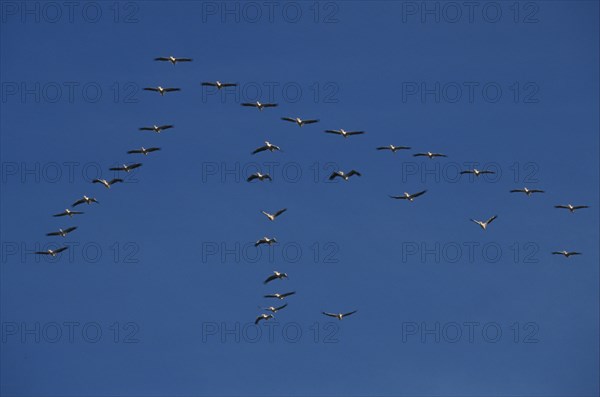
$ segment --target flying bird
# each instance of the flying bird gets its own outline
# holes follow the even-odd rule
[[[406,192],[403,193],[403,195],[397,196],[389,196],[390,198],[403,200],[407,200],[411,202],[415,199],[414,198],[418,197],[422,195],[428,191],[426,190],[425,190],[412,194],[410,194]]]
[[[118,167],[109,168],[109,170],[114,171],[122,171],[129,172],[138,167],[142,166],[142,164],[140,163],[134,163],[129,165],[123,164],[122,166]]]
[[[326,133],[335,134],[343,136],[345,138],[346,138],[353,135],[360,135],[366,133],[363,131],[346,131],[343,129],[339,129],[341,130],[325,130]]]
[[[275,238],[263,237],[263,238],[255,242],[254,246],[257,247],[262,244],[266,244],[270,246],[271,245],[277,243],[277,241]]]
[[[256,179],[262,181],[266,179],[267,179],[271,181],[273,180],[269,174],[261,174],[260,172],[256,172],[248,177],[247,180],[249,182]]]
[[[263,284],[267,284],[272,281],[277,279],[281,279],[288,278],[288,277],[287,273],[282,273],[277,271],[273,271],[273,274],[266,279],[263,283]]]
[[[265,310],[269,311],[273,313],[275,313],[284,308],[288,306],[287,302],[286,304],[283,305],[279,307],[270,306],[262,309]]]
[[[172,88],[168,87],[164,88],[160,86],[156,86],[158,87],[147,87],[143,88],[143,90],[157,92],[162,96],[166,93],[170,92],[181,91],[181,89],[179,88]]]
[[[215,81],[217,82],[204,82],[200,85],[205,86],[207,86],[216,87],[219,91],[221,88],[232,87],[239,85],[236,83],[222,83],[219,81]]]
[[[174,65],[178,62],[190,62],[193,60],[190,58],[178,58],[171,56],[167,57],[158,57],[153,59],[156,61],[166,61],[170,62]]]
[[[337,318],[338,320],[342,320],[343,318],[351,315],[357,312],[357,310],[354,310],[354,311],[346,313],[336,313],[338,314],[323,312],[321,313],[327,316]]]
[[[98,201],[94,198],[91,198],[87,196],[84,195],[83,198],[78,200],[72,204],[72,207],[85,203],[89,205],[89,204],[93,203],[97,203],[98,205]]]
[[[570,252],[565,250],[563,251],[556,251],[551,253],[554,255],[562,255],[569,259],[570,256],[579,255],[583,255],[579,252],[572,251]]]
[[[512,193],[523,193],[527,195],[528,196],[530,196],[535,193],[545,193],[545,191],[544,190],[534,189],[529,189],[526,187],[522,188],[524,189],[514,189],[509,191]]]
[[[69,233],[77,229],[77,228],[75,225],[74,227],[70,227],[66,229],[59,229],[59,230],[55,232],[51,232],[46,234],[48,236],[59,236],[64,237]]]
[[[147,155],[152,152],[161,150],[160,148],[156,147],[152,147],[147,149],[143,147],[139,148],[141,149],[136,149],[127,151],[128,154],[140,154]]]
[[[56,255],[68,249],[68,246],[64,246],[55,250],[49,249],[45,251],[36,251],[35,254],[44,255],[49,255],[53,257],[58,256]]]
[[[337,177],[343,178],[346,181],[348,181],[350,177],[354,176],[352,175],[362,176],[359,172],[355,170],[352,170],[347,173],[345,173],[342,171],[336,171],[331,174],[328,179],[333,180]]]
[[[267,150],[271,152],[275,151],[279,151],[281,150],[280,147],[277,146],[267,141],[265,141],[265,145],[258,148],[253,151],[252,154],[255,154]]]
[[[117,183],[122,183],[123,181],[123,179],[118,178],[114,178],[109,181],[105,179],[95,179],[91,182],[94,183],[100,183],[106,187],[106,188],[110,189],[111,185]]]
[[[259,111],[261,111],[265,108],[273,107],[277,107],[279,105],[275,103],[262,103],[258,101],[255,102],[251,103],[242,103],[241,106],[250,107],[255,107],[259,109]]]
[[[269,294],[263,296],[266,298],[276,298],[282,300],[289,296],[293,295],[297,292],[294,291],[293,292],[289,292],[281,294],[279,293]]]
[[[480,175],[487,174],[495,174],[495,172],[493,171],[485,170],[471,169],[473,170],[469,170],[461,171],[460,173],[461,175],[468,174],[472,174],[479,178]]]
[[[282,209],[273,214],[268,213],[264,211],[261,212],[269,219],[269,220],[274,221],[276,218],[287,210],[285,207],[284,209]]]
[[[567,204],[569,205],[555,205],[554,207],[556,208],[567,209],[572,213],[574,213],[576,210],[581,209],[589,208],[589,206],[585,205],[574,206],[571,204]]]
[[[255,321],[255,325],[259,325],[257,324],[262,320],[268,320],[274,318],[274,315],[272,314],[262,314],[258,316]]]
[[[394,153],[399,150],[407,150],[411,149],[411,147],[405,146],[395,146],[390,144],[389,146],[384,146],[378,147],[375,149],[380,151],[383,150],[389,150]]]
[[[159,133],[164,130],[174,128],[174,125],[160,125],[162,126],[152,125],[154,126],[146,127],[142,127],[138,129],[141,131],[152,131],[156,133]]]
[[[66,208],[64,212],[53,215],[54,217],[58,217],[67,216],[71,217],[74,215],[84,214],[83,213],[83,212],[76,211],[72,211]]]
[[[493,216],[486,221],[484,222],[473,219],[471,219],[471,221],[477,224],[484,230],[486,230],[487,226],[494,220],[498,217],[496,216],[497,215]]]
[[[281,119],[285,121],[296,123],[299,127],[302,127],[303,125],[316,123],[320,121],[317,119],[311,119],[303,120],[299,118],[295,118],[283,117]]]
[[[413,154],[414,157],[418,157],[423,156],[427,157],[430,159],[431,159],[435,157],[447,157],[445,154],[429,152],[424,152],[426,153],[419,153]]]

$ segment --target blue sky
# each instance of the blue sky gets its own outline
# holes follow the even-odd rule
[[[259,3],[179,2],[80,3],[72,13],[60,2],[55,10],[40,3],[3,2],[0,45],[2,92],[1,301],[2,323],[1,393],[5,395],[443,395],[597,395],[599,391],[598,188],[598,3],[592,0],[478,4],[473,12],[460,5],[460,20],[445,3],[429,2],[433,15],[417,2],[287,2],[273,8]],[[262,294],[297,290],[274,320],[257,328],[251,324],[269,302]],[[113,178],[110,166],[139,160],[144,166],[110,191],[89,181],[95,177]],[[82,208],[85,214],[72,220],[51,217],[85,194],[97,198],[101,204]],[[30,253],[61,241],[71,248],[54,261]],[[492,178],[456,178],[456,171],[472,167],[496,169]],[[201,81],[239,82],[238,90],[217,93],[201,88]],[[327,175],[336,169],[361,171],[363,177],[327,184]],[[274,182],[244,182],[256,167],[273,170]],[[257,99],[279,103],[279,107],[261,112],[238,104]],[[300,128],[279,120],[284,116],[321,119],[321,123]],[[346,139],[323,133],[324,129],[366,130],[367,134]],[[266,139],[282,147],[282,153],[249,154]],[[275,236],[280,244],[256,252],[251,243],[263,236]],[[193,57],[193,63],[173,65],[153,61],[154,56]],[[45,233],[74,224],[80,228],[64,239],[45,237]],[[182,91],[161,96],[140,89],[156,85],[180,87]],[[161,134],[137,131],[140,126],[171,123],[176,127]],[[429,192],[411,203],[386,197],[425,189]],[[524,186],[544,189],[546,194],[529,197],[508,193]],[[147,157],[128,155],[125,151],[142,146],[163,148]],[[261,284],[273,269],[288,272],[290,279]],[[449,157],[431,160],[411,157],[418,151],[439,151]],[[572,215],[552,206],[570,203],[591,206]],[[411,151],[377,152],[374,147],[391,144],[412,146]],[[290,210],[272,223],[259,213],[286,207]],[[486,232],[468,220],[499,216]],[[359,311],[340,322],[319,313]],[[564,249],[584,253],[569,259],[549,254]]]

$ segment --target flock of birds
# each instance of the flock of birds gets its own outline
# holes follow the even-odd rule
[[[255,324],[274,318],[274,314],[287,307],[287,303],[280,306],[271,306],[261,308],[270,313],[262,313],[255,320]],[[346,172],[340,170],[333,172],[329,177],[329,181],[338,178],[348,181],[353,176],[361,177],[361,173],[353,169]],[[401,195],[389,196],[389,198],[411,202],[425,194],[427,190],[412,193],[405,192]],[[363,135],[366,131],[347,131],[343,129],[330,129],[323,132],[341,136],[346,139],[352,136]],[[317,123],[321,120],[282,117],[281,120],[293,123],[300,127]],[[264,145],[252,151],[252,155],[267,151],[271,152],[282,151],[280,147],[265,140]],[[145,91],[157,92],[162,96],[167,93],[181,91],[179,87],[144,87]],[[142,163],[130,163],[108,169],[112,171],[127,173],[142,166]],[[248,103],[241,103],[245,107],[253,107],[261,111],[265,109],[277,107],[278,103],[264,103],[257,101]],[[157,133],[173,128],[175,125],[153,125],[139,128],[139,130]],[[113,184],[124,182],[122,178],[108,179],[94,179],[92,183],[102,185],[109,190]],[[171,56],[154,58],[155,61],[169,62],[175,65],[180,62],[191,62],[192,58],[178,58]],[[274,271],[264,281],[265,285],[277,280],[288,279],[287,273]],[[270,175],[258,172],[248,175],[247,182],[272,180]],[[411,150],[410,146],[401,146],[390,145],[377,147],[377,151],[389,151],[393,153],[402,150]],[[95,198],[84,195],[70,206],[74,208],[82,204],[99,204]],[[128,150],[126,154],[140,154],[146,156],[161,149],[157,147]],[[264,298],[283,300],[295,294],[295,290],[284,293],[272,293],[264,295]],[[67,228],[48,233],[47,236],[57,236],[64,237],[76,230],[78,226],[72,226]],[[48,255],[54,257],[68,249],[68,245],[60,248],[34,252],[39,255]],[[202,86],[214,87],[219,90],[223,88],[237,86],[237,83],[225,83],[217,82],[203,82]],[[529,197],[535,194],[546,193],[542,190],[525,188],[509,190],[513,193],[522,193]],[[427,151],[413,154],[414,157],[426,157],[430,159],[448,157],[444,154]],[[494,174],[494,171],[488,170],[468,169],[459,174],[470,174],[476,177],[487,174]],[[578,210],[588,208],[587,205],[556,205],[555,208],[568,210],[571,214]],[[470,220],[478,225],[485,231],[498,216],[495,215],[484,221],[472,219]],[[344,313],[333,313],[322,311],[323,315],[340,320],[357,312],[357,310]],[[276,238],[266,236],[256,241],[255,246],[277,244]],[[63,212],[52,215],[56,217],[71,217],[84,213],[67,208]],[[261,211],[272,222],[288,210],[284,208],[272,213]],[[566,257],[581,255],[579,251],[553,251],[552,255],[562,255]]]

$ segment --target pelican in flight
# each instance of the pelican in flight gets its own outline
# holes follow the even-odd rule
[[[338,320],[342,320],[343,318],[351,315],[357,312],[357,310],[354,310],[354,311],[346,313],[336,313],[338,314],[323,312],[321,313],[327,316],[337,318]]]
[[[316,123],[320,121],[317,119],[311,119],[303,120],[297,117],[296,118],[282,117],[281,119],[285,121],[296,123],[299,127],[302,127],[303,125]]]
[[[277,243],[277,240],[274,238],[270,238],[265,236],[261,239],[255,242],[254,246],[257,247],[262,244],[266,244],[270,246],[273,244]]]
[[[551,253],[554,255],[562,255],[568,258],[571,256],[577,255],[581,255],[581,253],[579,252],[571,251],[571,252],[564,250],[562,251],[556,251]]]
[[[76,211],[72,211],[68,209],[65,209],[64,212],[52,215],[55,217],[59,217],[66,216],[72,217],[74,215],[84,214],[83,213],[83,212]]]
[[[471,221],[477,224],[484,230],[486,230],[487,226],[497,218],[496,214],[495,216],[493,216],[486,221],[485,222],[476,220],[475,219],[471,219]]]
[[[495,172],[493,171],[485,170],[471,169],[473,170],[469,170],[461,171],[460,173],[461,175],[468,174],[472,174],[479,178],[480,175],[487,174],[495,174]]]
[[[271,181],[273,180],[269,174],[263,174],[259,172],[256,172],[248,177],[247,180],[249,182],[256,179],[262,181],[266,179],[267,179]]]
[[[114,178],[109,181],[105,179],[95,179],[91,182],[94,183],[100,183],[106,187],[106,188],[110,189],[111,185],[115,183],[122,183],[123,181],[123,179],[118,178]]]
[[[279,307],[269,306],[271,307],[261,308],[264,310],[271,311],[269,312],[275,313],[284,308],[288,306],[287,302],[286,304],[283,305]]]
[[[275,221],[276,218],[287,210],[285,207],[284,209],[282,209],[273,214],[268,213],[264,211],[260,211],[271,221]]]
[[[277,293],[264,295],[265,298],[274,298],[282,300],[289,296],[293,295],[297,292],[293,291],[292,292],[282,293],[284,294]]]
[[[204,86],[208,86],[215,87],[219,90],[223,88],[229,87],[233,87],[239,85],[236,83],[222,83],[219,81],[215,81],[217,82],[204,82],[200,85]]]
[[[272,281],[277,279],[281,279],[288,278],[288,277],[287,273],[282,273],[277,271],[273,271],[273,274],[266,279],[263,283],[263,284],[267,284]]]
[[[350,177],[354,176],[352,175],[362,176],[359,172],[355,170],[352,170],[347,173],[345,173],[342,171],[336,171],[331,174],[328,179],[333,180],[337,177],[343,178],[346,181],[348,181]]]
[[[343,136],[345,138],[346,138],[353,135],[360,135],[366,133],[363,131],[346,131],[343,129],[339,129],[341,130],[325,130],[326,133],[335,134]]]
[[[258,101],[255,102],[251,103],[242,103],[241,106],[250,107],[254,107],[258,108],[259,111],[261,111],[265,108],[273,107],[277,107],[279,105],[275,103],[262,103]]]
[[[138,167],[142,166],[142,164],[140,163],[134,163],[129,165],[123,164],[122,166],[118,167],[109,168],[109,170],[114,171],[122,171],[129,172]]]
[[[178,58],[171,56],[167,57],[158,57],[153,60],[158,61],[166,61],[170,62],[174,65],[178,62],[190,62],[193,60],[190,58]]]
[[[383,150],[389,150],[394,153],[399,150],[407,150],[411,149],[411,147],[405,146],[395,146],[390,144],[389,146],[384,146],[378,147],[375,149],[380,151]]]
[[[55,250],[49,249],[45,251],[39,251],[35,252],[35,254],[44,255],[49,255],[53,257],[58,256],[56,255],[68,249],[68,246],[64,246]]]
[[[526,187],[522,188],[524,189],[514,189],[509,191],[512,193],[523,193],[527,195],[528,196],[530,196],[535,193],[545,193],[545,191],[544,190],[534,189],[529,189]]]
[[[97,203],[98,205],[98,201],[94,198],[91,198],[87,196],[84,195],[83,197],[72,204],[72,207],[85,203],[89,205],[89,204],[93,203]]]
[[[160,148],[156,147],[152,147],[147,149],[143,147],[139,148],[141,149],[130,150],[126,153],[131,154],[140,154],[147,155],[152,152],[161,150]]]
[[[59,236],[64,237],[69,233],[77,229],[76,225],[75,227],[70,227],[66,229],[59,229],[59,230],[55,232],[51,232],[46,234],[48,236]]]
[[[410,194],[406,192],[403,193],[403,195],[397,196],[389,196],[390,198],[403,200],[407,200],[411,203],[414,199],[415,198],[420,196],[427,192],[427,190],[424,190],[413,194]]]
[[[572,213],[574,213],[576,210],[581,209],[589,208],[589,206],[585,205],[574,206],[571,204],[567,204],[569,205],[555,205],[554,207],[556,208],[567,209]]]
[[[143,88],[143,90],[157,92],[162,96],[166,93],[169,92],[173,92],[182,90],[179,88],[172,88],[168,87],[164,88],[160,86],[156,86],[158,87],[149,87]]]
[[[262,320],[268,320],[274,318],[274,315],[272,314],[262,314],[258,316],[255,321],[255,325],[259,325],[257,324]]]
[[[280,147],[277,146],[267,141],[265,141],[265,145],[258,148],[253,151],[252,154],[255,154],[267,150],[271,152],[275,151],[279,151],[281,150]]]
[[[159,133],[164,130],[173,128],[175,126],[171,125],[162,125],[160,126],[154,125],[150,127],[142,127],[138,129],[141,131],[152,131],[156,133]]]
[[[435,157],[447,157],[445,154],[429,152],[424,152],[426,153],[417,153],[412,156],[416,157],[420,157],[422,156],[427,157],[430,159],[434,158]]]

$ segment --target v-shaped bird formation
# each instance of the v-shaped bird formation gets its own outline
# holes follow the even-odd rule
[[[288,274],[275,270],[263,280],[264,285],[281,287],[287,283]],[[262,313],[254,320],[255,324],[275,318],[275,314],[288,306],[288,302],[280,306],[261,307],[262,310],[270,313]],[[352,176],[361,177],[361,173],[353,168],[348,171],[337,170],[327,177],[332,181],[338,179],[348,182]],[[339,135],[345,139],[367,133],[362,130],[327,129],[323,131],[328,134]],[[320,119],[315,118],[307,119],[286,116],[279,119],[295,124],[300,127],[319,123]],[[413,193],[404,192],[400,195],[388,195],[393,199],[411,202],[425,194],[429,190],[423,190]],[[265,109],[278,107],[277,103],[256,101],[240,103],[244,107],[255,107],[261,112]],[[164,131],[174,128],[173,124],[154,124],[150,126],[140,127],[139,131],[149,131],[158,134]],[[110,171],[129,173],[142,166],[142,162],[125,164],[109,168]],[[118,177],[110,179],[95,178],[92,183],[101,185],[110,190],[114,184],[123,183],[124,179]],[[143,91],[158,92],[161,97],[168,93],[182,91],[177,87],[164,87],[160,85],[155,87],[145,87]],[[272,176],[267,173],[255,172],[247,177],[247,182],[256,182],[273,181]],[[280,147],[264,140],[264,145],[252,150],[252,155],[264,152],[282,151]],[[142,146],[140,148],[132,149],[125,152],[132,155],[147,155],[161,150],[160,146],[146,148]],[[410,146],[388,144],[390,145],[375,147],[379,151],[388,151],[395,154],[399,151],[412,150]],[[99,201],[92,197],[85,195],[71,204],[71,208],[84,204],[88,206],[99,205]],[[153,58],[158,62],[167,62],[173,64],[193,62],[192,58],[178,58],[173,56]],[[70,226],[45,234],[49,236],[65,237],[77,230],[79,226]],[[265,298],[283,300],[296,294],[296,290],[286,292],[273,292],[262,295]],[[449,157],[445,154],[437,152],[426,151],[414,153],[413,157],[425,157],[430,160]],[[474,169],[461,170],[460,175],[472,175],[478,178],[482,175],[495,174],[495,171]],[[55,257],[69,248],[66,244],[55,249],[48,249],[34,254]],[[83,211],[75,211],[68,208],[52,216],[70,220],[74,215],[84,215]],[[219,90],[224,88],[238,86],[238,83],[213,82],[202,82],[201,86],[213,87]],[[253,244],[260,250],[262,245],[270,246],[278,243],[275,237],[264,236]],[[494,215],[485,220],[469,219],[474,223],[478,225],[483,231],[487,231],[490,225],[498,216]],[[558,209],[566,209],[572,214],[579,210],[589,208],[587,205],[560,204],[554,207]],[[288,208],[283,208],[273,213],[262,210],[262,214],[272,223],[286,212]],[[510,190],[510,193],[522,193],[528,197],[545,192],[544,190],[524,188]],[[354,310],[349,312],[334,313],[322,311],[323,315],[340,320],[358,312]],[[552,255],[560,255],[566,258],[581,255],[579,251],[552,251]]]

